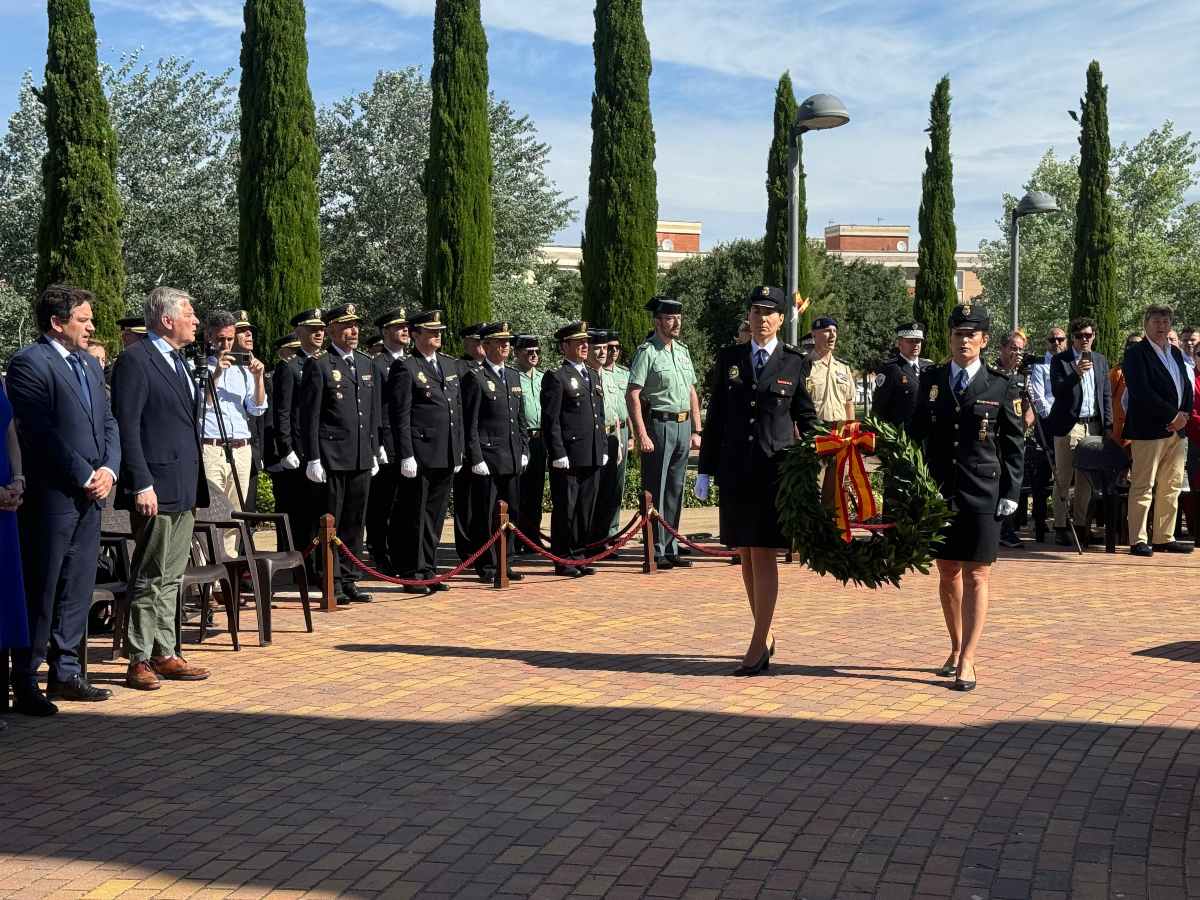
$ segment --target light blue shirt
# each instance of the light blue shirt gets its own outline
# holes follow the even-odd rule
[[[1053,355],[1046,352],[1044,362],[1033,364],[1027,384],[1029,395],[1038,416],[1044,419],[1050,415],[1052,404],[1051,400],[1048,396],[1049,382],[1049,366]]]
[[[1083,419],[1089,418],[1095,414],[1095,372],[1094,368],[1085,373],[1081,378],[1082,394],[1082,399],[1079,417]],[[1077,350],[1073,350],[1073,360],[1078,363],[1082,354]]]
[[[251,437],[247,418],[261,416],[268,408],[266,397],[261,405],[255,401],[255,379],[245,366],[231,365],[216,380],[216,395],[228,439],[246,440]],[[218,439],[222,437],[213,403],[209,402],[205,409],[204,437],[208,439]],[[215,365],[215,357],[210,357],[208,361],[211,370]]]
[[[158,351],[162,354],[169,369],[174,372],[176,355],[179,351],[175,350],[165,339],[153,332],[149,332],[147,338]],[[192,396],[195,397],[195,387],[193,382],[189,378],[189,388]],[[185,360],[184,364],[190,375],[192,371],[191,363]]]
[[[964,369],[955,362],[951,360],[950,367],[950,387],[952,391],[956,390],[960,374]],[[981,359],[977,358],[965,368],[967,375],[966,387],[968,386],[983,365]]]

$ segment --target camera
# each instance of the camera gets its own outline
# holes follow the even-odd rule
[[[1042,362],[1042,357],[1031,353],[1023,353],[1020,359],[1017,369],[1021,374],[1028,375],[1033,365]]]
[[[247,366],[251,363],[251,353],[247,351],[234,350],[222,351],[216,346],[211,344],[205,349],[205,358],[210,357],[229,357],[234,365]]]

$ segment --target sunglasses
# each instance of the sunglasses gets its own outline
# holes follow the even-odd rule
[[[1073,332],[1073,337],[1077,339],[1089,339],[1095,336],[1095,332]]]
[[[1047,342],[1052,343],[1061,343],[1066,341],[1066,336],[1051,336],[1047,338]]]

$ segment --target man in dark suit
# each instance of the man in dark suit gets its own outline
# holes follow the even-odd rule
[[[330,309],[323,315],[330,337],[330,350],[306,361],[300,391],[300,435],[306,462],[305,475],[311,483],[325,486],[322,513],[333,514],[339,539],[357,557],[361,557],[365,516],[371,476],[378,470],[379,446],[378,427],[383,386],[377,382],[373,362],[367,354],[357,350],[360,317],[354,303]],[[334,587],[338,605],[370,602],[371,596],[357,588],[358,573],[339,552],[335,560]]]
[[[304,447],[300,432],[300,391],[305,363],[322,352],[325,338],[325,326],[320,309],[309,309],[296,314],[290,321],[300,345],[293,356],[278,363],[273,374],[270,406],[274,436],[280,471],[275,483],[277,509],[288,516],[296,544],[303,549],[310,546],[317,532],[322,496],[319,487],[305,477]],[[316,553],[308,557],[306,568],[310,580],[316,581]]]
[[[920,356],[924,338],[924,326],[918,322],[906,322],[896,327],[896,347],[894,356],[886,361],[876,378],[875,388],[872,399],[872,414],[877,418],[900,428],[906,427],[916,409],[921,373],[934,363]]]
[[[380,465],[378,473],[372,478],[366,518],[366,539],[376,568],[388,574],[393,574],[397,571],[392,558],[392,549],[390,545],[391,517],[395,502],[399,473],[390,420],[390,411],[385,390],[393,363],[406,355],[410,344],[409,325],[405,309],[400,307],[386,311],[375,319],[376,326],[381,329],[382,349],[373,359],[377,384],[384,390],[379,427]]]
[[[544,374],[541,391],[543,435],[550,464],[550,483],[552,500],[551,549],[556,556],[566,559],[586,558],[586,544],[594,514],[600,472],[608,460],[602,382],[589,371],[586,363],[589,347],[587,322],[573,322],[554,333],[564,359],[561,366]],[[594,567],[583,565],[556,564],[556,574],[577,577],[594,573]]]
[[[1193,546],[1174,540],[1179,495],[1183,485],[1187,446],[1184,432],[1194,402],[1192,378],[1183,353],[1168,341],[1174,310],[1164,305],[1150,305],[1144,315],[1145,340],[1127,346],[1123,360],[1127,405],[1123,437],[1131,442],[1132,464],[1128,502],[1128,524],[1132,555],[1152,556],[1154,552],[1191,553]],[[1149,543],[1147,532],[1148,513],[1152,500],[1155,512],[1153,542]]]
[[[389,418],[401,477],[398,487],[389,546],[396,548],[395,563],[403,578],[414,580],[432,579],[437,573],[437,552],[454,475],[463,469],[464,442],[461,363],[440,352],[444,326],[439,309],[414,315],[409,319],[413,342],[411,354],[393,362],[388,383]],[[404,592],[420,594],[449,589],[443,582],[433,587],[405,586]]]
[[[196,506],[208,506],[209,498],[201,451],[202,429],[196,385],[181,350],[194,342],[198,323],[189,294],[177,289],[157,286],[147,297],[145,316],[148,333],[144,339],[129,346],[116,360],[112,382],[113,409],[120,429],[122,466],[115,507],[130,510],[136,545],[132,563],[130,607],[125,649],[130,661],[125,684],[139,690],[157,690],[161,680],[204,680],[210,672],[187,663],[178,653],[175,635],[177,593],[189,558]]]
[[[463,414],[468,463],[474,479],[470,494],[475,505],[471,520],[475,531],[473,543],[477,548],[486,542],[496,526],[497,501],[506,501],[513,521],[518,520],[520,500],[519,477],[529,461],[529,441],[522,406],[522,389],[518,375],[504,365],[510,356],[513,336],[506,323],[486,323],[480,331],[485,358],[480,367],[463,378]],[[499,549],[493,548],[476,562],[476,572],[482,582],[491,583],[497,573]],[[511,533],[502,538],[508,542],[508,559],[512,559],[513,539]],[[524,577],[509,568],[509,579],[520,580]]]
[[[1112,401],[1108,362],[1102,354],[1092,350],[1096,335],[1096,325],[1092,319],[1080,316],[1069,323],[1071,346],[1054,356],[1050,363],[1049,378],[1053,402],[1045,425],[1054,442],[1055,462],[1055,518],[1056,544],[1069,547],[1074,544],[1067,532],[1067,511],[1074,472],[1075,449],[1088,436],[1112,435]],[[1082,546],[1092,541],[1088,519],[1091,490],[1087,477],[1075,478],[1075,494],[1071,509],[1071,518]]]
[[[90,291],[54,284],[41,293],[35,312],[42,338],[13,357],[7,374],[7,388],[17,422],[27,482],[19,519],[31,647],[14,651],[13,681],[17,712],[47,716],[57,709],[38,689],[37,673],[43,660],[49,663],[48,688],[52,699],[87,701],[107,700],[112,692],[91,686],[81,674],[80,647],[85,635],[99,551],[101,508],[114,486],[121,459],[117,424],[110,410],[101,366],[86,350],[94,330]]]

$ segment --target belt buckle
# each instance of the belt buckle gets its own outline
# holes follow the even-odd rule
[[[676,419],[677,423],[683,423],[687,421],[688,413],[686,412],[681,412],[676,414]]]

